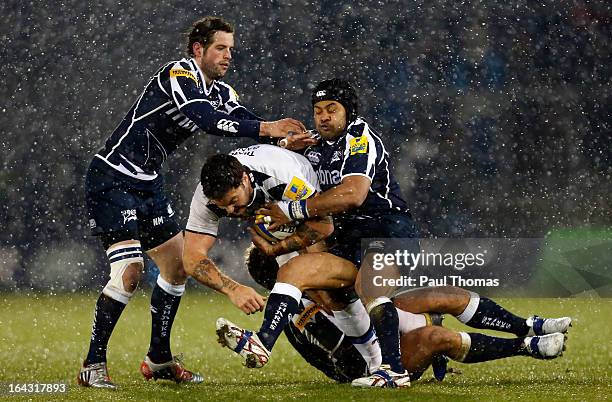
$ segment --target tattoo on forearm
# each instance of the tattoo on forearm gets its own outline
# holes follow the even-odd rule
[[[224,287],[228,288],[230,290],[235,290],[238,286],[238,284],[237,283],[226,276],[222,274],[219,275],[221,275],[221,279],[223,286]]]
[[[203,284],[210,287],[215,290],[220,291],[224,288],[228,288],[229,290],[233,290],[237,288],[238,284],[220,272],[213,262],[209,259],[205,258],[205,259],[200,260],[195,268],[192,276],[198,281]]]
[[[303,249],[323,239],[323,237],[320,233],[306,225],[302,224],[296,230],[295,234],[284,240],[278,243],[282,252],[285,253],[296,251]]]

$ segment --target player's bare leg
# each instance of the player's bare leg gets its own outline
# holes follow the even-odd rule
[[[475,363],[516,356],[529,356],[539,359],[553,359],[561,355],[565,349],[565,335],[558,333],[540,336],[513,338],[499,338],[476,333],[456,332],[440,326],[430,326],[416,329],[402,335],[401,344],[402,362],[409,372],[412,378],[418,378],[429,366],[436,355],[444,355],[454,360],[465,363]]]
[[[179,233],[162,244],[146,252],[159,268],[160,272],[151,297],[151,306],[152,326],[149,350],[140,368],[141,372],[147,380],[152,379],[169,379],[178,383],[183,382],[199,383],[203,381],[203,377],[199,374],[190,372],[184,368],[180,357],[171,355],[170,340],[172,325],[180,303],[181,298],[185,291],[186,275],[182,266],[183,234]]]
[[[567,317],[553,318],[543,318],[536,316],[525,318],[515,315],[490,299],[460,288],[448,286],[417,288],[403,292],[394,297],[394,303],[399,309],[414,313],[434,312],[453,315],[461,322],[473,328],[498,330],[504,332],[512,333],[518,336],[535,335],[543,335],[555,333],[565,333],[571,325],[571,318]]]
[[[136,240],[119,241],[107,248],[107,254],[110,264],[110,279],[97,300],[88,354],[78,375],[78,384],[82,386],[100,388],[115,389],[116,385],[109,378],[106,360],[107,345],[113,330],[123,311],[136,289],[141,277],[143,268],[144,267],[140,242]]]

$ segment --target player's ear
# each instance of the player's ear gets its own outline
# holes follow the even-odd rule
[[[195,57],[198,58],[202,56],[203,48],[202,44],[199,42],[194,42],[192,46],[192,50]]]

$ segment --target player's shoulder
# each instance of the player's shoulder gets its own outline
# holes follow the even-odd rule
[[[347,128],[347,133],[345,137],[345,142],[346,146],[350,152],[350,155],[361,154],[367,154],[372,147],[377,148],[381,148],[381,139],[373,131],[369,123],[359,116]]]
[[[350,123],[346,130],[347,132],[347,140],[351,138],[365,136],[371,136],[371,129],[369,123],[361,117],[357,117],[354,121]]]

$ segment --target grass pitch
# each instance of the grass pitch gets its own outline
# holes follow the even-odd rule
[[[117,391],[84,389],[77,386],[75,381],[80,363],[86,353],[96,294],[43,295],[37,294],[0,294],[0,382],[3,387],[0,400],[108,400],[163,401],[208,400],[222,401],[251,400],[315,400],[319,401],[448,400],[607,400],[612,394],[612,351],[610,340],[611,299],[506,299],[498,301],[510,309],[525,316],[534,313],[551,316],[571,315],[575,323],[569,333],[568,348],[564,356],[552,361],[542,361],[521,357],[470,365],[451,362],[451,366],[462,370],[462,375],[450,375],[441,383],[434,381],[430,370],[408,390],[364,390],[334,383],[304,362],[283,337],[277,343],[270,362],[263,370],[253,370],[243,367],[239,358],[217,344],[214,332],[214,322],[218,316],[224,316],[249,328],[258,328],[262,315],[246,316],[233,307],[224,297],[214,294],[190,291],[183,299],[173,330],[173,353],[184,352],[187,367],[201,372],[207,381],[201,385],[178,385],[168,382],[146,382],[137,369],[148,347],[150,324],[147,293],[140,292],[126,309],[110,341],[108,358],[111,377],[121,386]],[[34,383],[68,383],[69,391],[64,394],[30,394],[18,396],[7,394],[8,383]],[[445,325],[458,329],[466,329],[452,317],[447,317]]]

